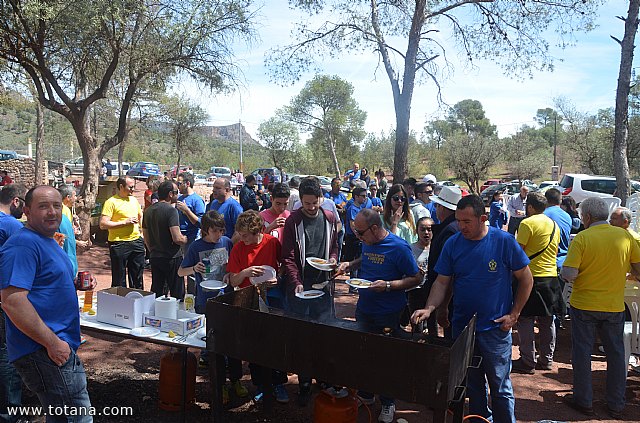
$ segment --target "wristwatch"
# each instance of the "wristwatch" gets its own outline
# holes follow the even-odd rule
[[[386,281],[386,287],[385,291],[388,292],[391,290],[391,283],[390,281]]]

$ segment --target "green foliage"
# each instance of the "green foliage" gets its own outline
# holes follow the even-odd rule
[[[353,154],[359,150],[357,146],[365,136],[364,125],[366,118],[366,113],[359,108],[353,96],[353,87],[350,83],[335,76],[318,75],[308,83],[283,111],[282,118],[298,125],[302,130],[311,134],[311,138],[308,142],[313,148],[314,158],[317,162],[317,167],[322,168],[328,158],[333,173],[340,176],[340,164],[353,160]]]
[[[296,126],[292,123],[283,119],[277,115],[261,123],[258,129],[258,138],[263,141],[268,151],[274,167],[280,169],[287,168],[291,169],[294,164],[294,156],[299,143],[299,134]]]
[[[532,130],[519,131],[515,136],[502,140],[502,150],[501,159],[505,165],[511,176],[515,179],[533,179],[541,177],[550,172],[549,164],[552,163],[551,151],[549,148],[545,139],[538,136]]]

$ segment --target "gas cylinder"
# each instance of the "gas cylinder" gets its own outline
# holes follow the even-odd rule
[[[159,387],[159,400],[158,404],[159,408],[168,411],[180,411],[182,408],[182,395],[183,391],[182,378],[183,354],[179,352],[169,352],[162,356],[160,364]],[[197,361],[194,353],[188,352],[187,358],[186,397],[186,403],[188,407],[193,404],[195,400],[195,385]]]
[[[348,395],[341,398],[332,395],[322,390],[316,397],[314,403],[314,414],[313,423],[357,423],[358,405],[354,395],[350,391]]]

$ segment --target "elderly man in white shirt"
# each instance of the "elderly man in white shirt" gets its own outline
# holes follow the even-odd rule
[[[510,198],[507,204],[507,208],[510,217],[508,225],[508,232],[514,235],[516,232],[521,222],[526,216],[526,199],[529,192],[529,188],[523,185],[520,189],[519,195],[515,195]]]

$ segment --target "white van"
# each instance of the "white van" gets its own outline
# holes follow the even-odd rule
[[[607,176],[580,174],[565,174],[561,180],[559,186],[563,188],[563,195],[571,195],[578,204],[588,197],[613,197],[617,187],[616,178],[611,176]],[[640,183],[636,181],[631,181],[631,194],[640,190]]]

